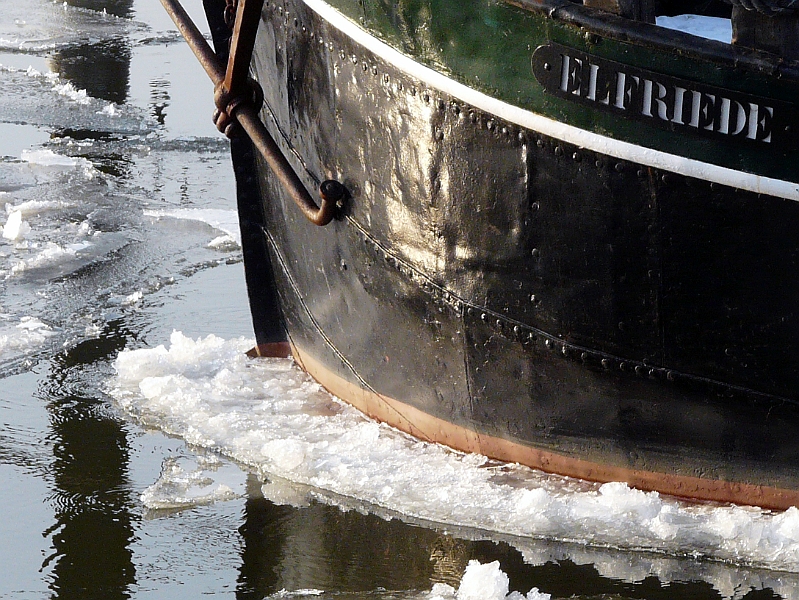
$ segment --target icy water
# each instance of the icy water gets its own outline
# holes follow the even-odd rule
[[[799,510],[775,513],[750,508],[685,504],[615,484],[588,485],[423,444],[370,421],[326,394],[287,360],[248,360],[243,354],[253,343],[244,287],[227,145],[210,124],[211,88],[156,0],[0,0],[0,517],[0,598],[196,598],[206,595],[247,598],[353,598],[441,600],[520,598],[752,599],[799,598]],[[191,1],[188,11],[200,18],[200,2]]]

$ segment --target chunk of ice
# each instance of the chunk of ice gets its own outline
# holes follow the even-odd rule
[[[483,564],[476,560],[470,560],[457,590],[446,584],[438,583],[434,585],[426,600],[550,600],[550,594],[542,593],[537,588],[533,588],[525,595],[517,591],[509,592],[509,578],[501,569],[499,561]]]
[[[22,212],[17,210],[10,213],[10,214],[3,229],[3,237],[8,240],[15,241],[23,239],[31,230],[30,225],[22,219]]]

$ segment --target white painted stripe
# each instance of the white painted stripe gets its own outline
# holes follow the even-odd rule
[[[523,127],[586,149],[658,169],[754,192],[799,201],[799,184],[743,172],[613,139],[547,118],[489,96],[451,79],[401,53],[373,36],[323,0],[303,0],[307,6],[343,33],[387,62],[426,84],[487,112]]]

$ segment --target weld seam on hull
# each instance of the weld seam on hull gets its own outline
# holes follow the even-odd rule
[[[509,318],[494,310],[465,300],[452,291],[436,283],[429,277],[398,256],[391,250],[384,246],[350,215],[345,220],[357,230],[364,240],[373,246],[378,253],[384,254],[387,264],[394,267],[415,282],[422,291],[438,301],[444,302],[456,310],[462,316],[466,313],[478,312],[487,317],[485,321],[496,333],[507,339],[515,339],[523,343],[541,343],[556,356],[564,360],[577,360],[634,378],[647,377],[661,385],[680,383],[684,385],[699,386],[731,392],[760,400],[796,403],[794,399],[754,390],[750,388],[679,371],[662,365],[654,365],[638,360],[618,356],[569,342],[545,331],[520,321]],[[534,335],[534,341],[529,340]],[[425,282],[420,285],[419,280]]]
[[[333,353],[346,367],[360,383],[361,387],[353,386],[353,390],[360,390],[364,394],[369,394],[373,397],[380,399],[385,397],[376,390],[360,375],[352,364],[338,349],[333,342],[326,334],[300,294],[299,289],[286,266],[284,258],[280,252],[278,246],[266,229],[262,229],[263,233],[273,251],[282,271],[286,277],[303,310],[313,325],[318,334]],[[391,421],[397,423],[396,427],[412,435],[425,441],[433,441],[434,434],[430,435],[421,427],[417,426],[415,421],[406,415],[417,411],[411,407],[401,409],[387,400],[383,404],[392,411],[395,416]],[[297,347],[289,334],[289,340],[292,350],[292,355],[298,364],[305,372],[312,373],[305,364],[312,360],[308,355],[297,351]],[[357,407],[357,402],[346,401]],[[341,398],[350,398],[346,396]]]

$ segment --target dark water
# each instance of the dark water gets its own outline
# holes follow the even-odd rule
[[[0,598],[195,598],[211,595],[234,597],[429,598],[435,582],[458,586],[468,561],[499,562],[514,591],[538,589],[555,597],[669,599],[794,598],[795,575],[688,556],[601,549],[554,539],[532,539],[435,524],[284,482],[289,495],[264,497],[262,485],[269,475],[234,464],[221,455],[140,425],[106,393],[116,355],[125,348],[151,348],[167,342],[173,329],[193,338],[213,333],[227,339],[251,335],[239,246],[221,237],[235,204],[226,143],[210,125],[211,87],[155,0],[69,0],[65,2],[0,0],[0,206],[5,235],[0,245]],[[141,496],[175,464],[231,488],[229,499],[185,503],[185,509],[152,509]],[[190,2],[189,11],[200,18],[200,2]],[[174,498],[187,490],[175,488],[162,493]],[[23,224],[12,228],[15,211]]]

